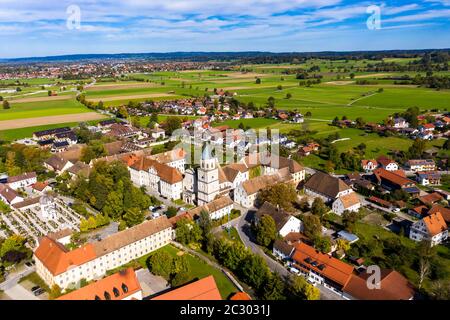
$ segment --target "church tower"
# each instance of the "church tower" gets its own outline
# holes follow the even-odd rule
[[[201,206],[210,202],[214,200],[216,196],[219,192],[219,178],[218,161],[216,157],[213,157],[209,143],[205,145],[200,162],[200,167],[197,172],[198,176],[198,206]]]

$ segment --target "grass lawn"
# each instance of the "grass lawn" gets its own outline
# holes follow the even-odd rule
[[[252,119],[228,120],[223,122],[215,123],[212,125],[215,126],[215,127],[225,125],[229,126],[230,128],[237,129],[241,122],[246,128],[247,126],[254,129],[262,128],[265,128],[275,124],[280,123],[280,121],[279,120],[263,118],[254,118]]]
[[[41,277],[35,272],[34,272],[20,279],[19,283],[23,282],[27,280],[39,286],[47,292],[50,292],[50,289]]]
[[[222,231],[222,233],[225,237],[227,239],[232,241],[239,242],[243,244],[242,240],[240,238],[237,230],[235,230],[237,229],[233,227],[229,230],[231,231],[226,230],[226,229]]]
[[[207,264],[203,261],[196,257],[188,253],[184,253],[187,257],[188,263],[189,261],[191,271],[190,272],[191,277],[189,281],[196,279],[201,279],[211,275],[213,275],[216,282],[219,290],[223,299],[227,299],[231,294],[239,291],[235,287],[233,283],[219,270],[214,267]],[[168,245],[158,250],[165,251],[175,258],[180,251],[180,250],[171,245]],[[152,253],[148,255],[143,257],[138,260],[141,265],[145,268],[147,268],[146,262],[149,256],[155,253]]]

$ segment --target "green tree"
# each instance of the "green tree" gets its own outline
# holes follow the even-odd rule
[[[144,213],[139,208],[133,207],[135,208],[131,208],[126,211],[123,217],[123,219],[127,224],[128,227],[131,227],[139,224],[143,222],[144,220]]]
[[[166,279],[170,279],[169,278],[172,272],[173,264],[173,259],[171,255],[167,252],[163,250],[158,250],[148,258],[147,262],[147,266],[150,272],[156,275],[161,276]]]
[[[182,122],[180,118],[181,117],[171,116],[167,118],[166,122],[167,134],[170,135],[176,130],[181,128],[182,126]]]
[[[322,227],[321,222],[318,216],[312,215],[305,215],[303,219],[304,234],[310,239],[314,239],[322,234]]]
[[[194,222],[186,218],[184,218],[177,222],[176,233],[176,240],[181,243],[187,245],[193,243],[198,243],[201,239],[202,237],[202,233],[200,227]]]
[[[4,100],[3,103],[3,109],[8,110],[6,109],[10,109],[10,103],[6,100]]]
[[[52,300],[54,300],[58,298],[62,295],[62,291],[60,287],[56,284],[54,284],[51,288],[49,295],[49,299]]]
[[[285,284],[284,283],[278,274],[272,274],[272,275],[268,277],[267,281],[263,287],[262,289],[262,293],[260,295],[263,300],[272,300],[270,301],[279,300],[285,300],[286,298],[284,295],[285,288]]]
[[[242,277],[243,281],[254,288],[259,291],[266,282],[269,276],[270,276],[270,272],[268,268],[266,263],[262,257],[258,255],[250,254],[242,261],[239,273]]]
[[[312,214],[313,214],[319,217],[322,222],[324,216],[328,213],[329,210],[327,206],[326,206],[321,198],[318,197],[314,199],[311,209]]]
[[[123,205],[123,194],[119,191],[111,191],[108,195],[104,206],[102,210],[103,213],[114,219],[120,218],[121,217],[124,210]]]
[[[291,293],[287,296],[292,299],[297,300],[320,300],[320,290],[311,284],[308,283],[303,277],[299,276],[292,276],[289,278],[287,290]]]
[[[277,231],[275,222],[273,218],[269,215],[263,215],[258,223],[256,227],[256,239],[257,243],[263,246],[267,247],[276,239],[277,235]]]
[[[258,202],[262,204],[266,201],[274,205],[277,205],[284,209],[288,211],[293,211],[293,203],[297,201],[297,192],[292,184],[280,183],[281,184],[276,184],[262,190],[261,191],[258,196]]]
[[[320,251],[324,253],[329,253],[331,250],[331,241],[329,237],[323,236],[319,236],[314,239],[314,246]]]
[[[172,218],[172,217],[176,216],[176,215],[178,211],[178,209],[177,208],[173,206],[169,206],[165,213],[165,214],[168,218]]]
[[[200,217],[198,222],[200,227],[202,231],[202,235],[204,238],[211,232],[212,226],[212,222],[210,216],[210,215],[206,210],[202,210],[200,213]]]

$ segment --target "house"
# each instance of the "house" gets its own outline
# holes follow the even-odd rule
[[[388,171],[397,171],[399,168],[398,164],[394,161],[384,156],[382,156],[377,159],[377,163],[378,162],[380,168],[382,168]]]
[[[421,219],[429,214],[428,213],[429,210],[427,206],[422,205],[410,209],[408,210],[408,214],[419,219]]]
[[[151,130],[151,137],[155,139],[156,140],[161,138],[162,139],[166,138],[165,137],[165,130],[160,128],[156,128]]]
[[[188,284],[172,290],[157,296],[150,300],[203,300],[222,300],[221,295],[218,289],[217,285],[213,276],[212,275],[207,277]]]
[[[294,246],[293,246],[282,240],[277,239],[274,241],[273,248],[273,253],[275,257],[283,261],[288,260],[292,255],[295,249]]]
[[[350,194],[350,193],[354,192],[350,186],[340,179],[324,173],[318,171],[308,179],[304,186],[305,192],[308,196],[319,197],[326,203],[331,203],[335,201],[338,197]]]
[[[60,134],[64,133],[71,132],[71,129],[68,127],[61,127],[63,128],[58,128],[45,130],[41,131],[33,132],[33,139],[38,141],[42,141],[47,140],[54,139],[56,134]]]
[[[82,279],[90,280],[97,279],[105,275],[108,270],[114,269],[160,248],[168,244],[173,238],[173,231],[172,226],[166,216],[148,221],[114,234],[100,241],[85,244],[78,248],[71,250],[67,249],[64,245],[46,236],[40,239],[38,247],[34,252],[33,258],[36,264],[36,272],[48,286],[58,285],[61,289],[65,289],[76,284]]]
[[[333,212],[339,215],[343,215],[344,211],[354,212],[358,212],[361,207],[361,203],[359,198],[357,194],[354,192],[348,194],[339,196],[334,202],[333,201],[332,208]]]
[[[393,127],[396,128],[400,129],[404,128],[408,128],[409,127],[409,123],[403,118],[399,117],[395,117],[393,121]]]
[[[187,153],[181,148],[177,148],[170,151],[165,152],[150,156],[149,158],[153,159],[159,162],[160,163],[167,165],[178,170],[182,174],[186,173],[185,172],[186,159]]]
[[[72,229],[68,228],[66,228],[56,232],[52,232],[47,234],[47,237],[64,245],[68,245],[71,241],[71,237],[73,234],[74,233]]]
[[[435,192],[434,192],[423,196],[422,196],[418,198],[423,204],[428,205],[432,205],[439,202],[443,200],[443,198],[439,193]]]
[[[391,203],[387,201],[374,196],[372,196],[367,200],[375,204],[388,209],[392,208],[392,203]]]
[[[210,220],[218,220],[230,214],[233,208],[234,201],[228,196],[222,196],[224,197],[217,198],[211,202],[206,204],[202,206],[197,207],[188,211],[188,214],[195,219],[200,217],[202,211],[206,211],[210,216]]]
[[[419,131],[424,134],[428,134],[432,133],[435,129],[435,125],[431,123],[427,124],[426,124],[419,126]]]
[[[425,239],[426,240],[430,241],[432,246],[440,244],[448,238],[448,227],[441,213],[437,212],[430,215],[415,223],[411,227],[409,237],[411,239],[419,242]]]
[[[130,267],[120,271],[86,286],[57,298],[57,300],[142,300],[143,296],[142,289],[133,268]]]
[[[431,185],[441,185],[441,176],[439,172],[417,172],[416,174],[416,178],[420,185],[426,186]]]
[[[353,266],[331,256],[320,252],[314,248],[302,242],[294,244],[295,251],[292,257],[292,269],[305,277],[307,281],[313,284],[320,284],[334,291],[341,292],[350,280],[354,270]]]
[[[408,170],[415,172],[432,171],[436,170],[436,165],[434,160],[430,159],[420,159],[418,160],[411,160],[407,161],[406,166]]]
[[[35,172],[29,172],[17,176],[9,177],[8,178],[7,182],[9,186],[9,187],[15,190],[33,185],[37,182],[37,176]]]
[[[24,201],[24,198],[20,196],[19,195],[16,191],[7,185],[0,183],[0,200],[8,204],[13,205]]]
[[[378,162],[375,160],[361,160],[361,166],[365,172],[371,172],[378,167]]]
[[[272,217],[275,222],[276,228],[279,235],[283,237],[292,232],[302,232],[303,228],[302,222],[297,218],[291,215],[281,208],[275,206],[268,202],[265,202],[261,207],[255,214],[255,224],[258,224],[262,217],[266,215]]]
[[[357,275],[353,274],[348,282],[343,289],[344,297],[351,300],[412,300],[415,295],[415,290],[412,284],[403,276],[395,270],[382,269],[379,284],[379,289],[370,289],[367,284],[369,279],[372,274],[368,273],[365,271]]]
[[[428,212],[428,214],[433,214],[439,212],[440,212],[447,224],[448,225],[450,225],[450,208],[447,208],[440,205],[434,204]]]
[[[400,172],[393,172],[383,168],[378,168],[373,171],[375,177],[379,185],[380,185],[385,189],[392,191],[402,189],[406,191],[407,188],[411,188],[415,187],[415,182],[407,178]]]
[[[444,199],[448,201],[450,200],[450,192],[443,190],[439,189],[435,189],[435,191],[439,193],[442,197],[443,196]]]

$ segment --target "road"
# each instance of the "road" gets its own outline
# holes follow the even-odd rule
[[[0,283],[0,290],[5,291],[5,292],[13,287],[17,285],[21,278],[22,278],[30,274],[35,271],[35,267],[32,267],[24,266],[24,269],[18,272],[14,272],[9,274],[4,282]]]
[[[230,223],[230,225],[236,228],[239,235],[245,246],[251,249],[253,253],[261,256],[266,262],[271,271],[278,273],[282,277],[286,277],[292,275],[284,266],[264,253],[264,251],[255,243],[251,240],[250,231],[250,224],[247,220],[249,211],[256,210],[255,208],[247,209],[242,207],[235,204],[235,208],[241,211],[241,216]],[[344,300],[339,295],[321,285],[315,286],[320,290],[321,294],[321,300]]]

